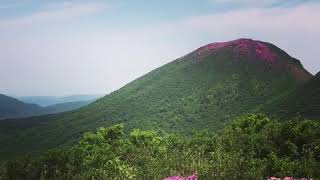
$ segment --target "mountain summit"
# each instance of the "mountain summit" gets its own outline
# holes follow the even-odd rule
[[[154,70],[91,104],[78,110],[55,116],[38,117],[26,120],[0,121],[0,143],[4,146],[0,150],[0,154],[8,158],[24,151],[33,152],[40,152],[50,147],[62,146],[77,141],[85,132],[94,130],[98,127],[104,127],[119,123],[124,123],[128,129],[138,128],[143,129],[153,129],[163,133],[172,132],[187,134],[194,129],[198,130],[207,129],[211,131],[219,130],[236,117],[245,113],[256,112],[258,108],[275,98],[283,96],[312,77],[302,66],[299,61],[291,57],[281,49],[269,43],[247,39],[240,39],[222,43],[213,43],[200,48],[191,53]],[[33,126],[20,125],[24,122],[30,122]],[[25,141],[18,141],[21,137]]]
[[[232,55],[231,60],[236,61],[244,60],[255,64],[259,63],[264,64],[264,66],[274,70],[283,71],[283,70],[292,73],[297,79],[302,80],[308,80],[313,76],[305,70],[301,64],[299,60],[295,59],[290,56],[284,51],[277,47],[272,44],[260,41],[250,39],[246,39],[242,38],[243,39],[232,40],[234,41],[212,43],[205,46],[201,47],[192,53],[196,60],[200,60],[205,58],[215,53],[219,53],[223,52]]]
[[[277,54],[273,53],[271,49],[268,44],[260,41],[256,41],[251,39],[240,39],[236,40],[227,42],[218,42],[209,44],[200,48],[196,50],[195,54],[201,57],[205,56],[211,53],[221,49],[231,49],[234,56],[236,58],[246,57],[255,58],[266,61],[270,63],[275,63],[279,59]]]

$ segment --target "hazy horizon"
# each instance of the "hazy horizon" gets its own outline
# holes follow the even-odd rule
[[[19,96],[64,96],[82,94],[107,94],[158,67],[182,56],[208,43],[226,41],[242,38],[249,38],[273,43],[284,50],[292,56],[300,60],[303,65],[310,73],[314,74],[320,71],[320,53],[318,49],[320,40],[320,2],[313,0],[306,1],[300,0],[264,0],[260,1],[248,0],[242,1],[238,0],[168,1],[154,2],[134,1],[88,1],[84,0],[76,1],[69,0],[49,1],[32,0],[28,1],[6,0],[0,2],[0,47],[2,51],[0,55],[0,94]]]

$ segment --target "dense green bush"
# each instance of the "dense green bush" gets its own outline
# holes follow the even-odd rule
[[[214,151],[213,161],[218,163],[212,166],[211,172],[220,172],[214,175],[219,179],[225,177],[235,177],[235,179],[263,179],[269,176],[275,175],[281,177],[289,176],[302,177],[320,177],[320,127],[319,121],[301,120],[297,119],[281,123],[270,119],[262,115],[252,115],[242,117],[229,126],[224,129],[217,139],[218,145]]]
[[[172,175],[190,175],[194,170],[198,172],[200,179],[265,179],[270,176],[320,177],[320,121],[315,121],[298,119],[282,122],[270,119],[262,114],[244,116],[235,120],[219,133],[215,134],[208,132],[190,132],[189,136],[176,134],[160,135],[152,131],[142,131],[137,129],[128,134],[125,133],[123,125],[115,125],[108,128],[99,128],[96,133],[86,133],[78,144],[68,149],[51,150],[39,157],[27,156],[21,159],[7,162],[0,167],[0,179],[144,179],[160,179]]]

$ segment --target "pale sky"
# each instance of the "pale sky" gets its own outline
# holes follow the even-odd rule
[[[105,94],[115,90],[144,74],[160,66],[184,55],[199,47],[212,42],[225,41],[241,38],[250,38],[270,42],[285,50],[292,56],[298,58],[309,72],[314,74],[320,70],[320,45],[320,1],[316,0],[174,0],[104,0],[79,0],[75,1],[61,0],[52,1],[46,0],[0,0],[0,93],[20,96],[33,95]]]

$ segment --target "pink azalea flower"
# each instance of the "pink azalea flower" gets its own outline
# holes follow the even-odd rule
[[[195,173],[192,175],[187,177],[175,176],[170,177],[162,179],[165,180],[198,180],[198,176],[197,173]]]
[[[292,177],[285,177],[284,180],[294,180],[294,178]]]
[[[267,180],[282,180],[280,178],[276,177],[271,177]]]
[[[184,178],[179,176],[173,176],[171,177],[165,178],[162,180],[184,180]]]

